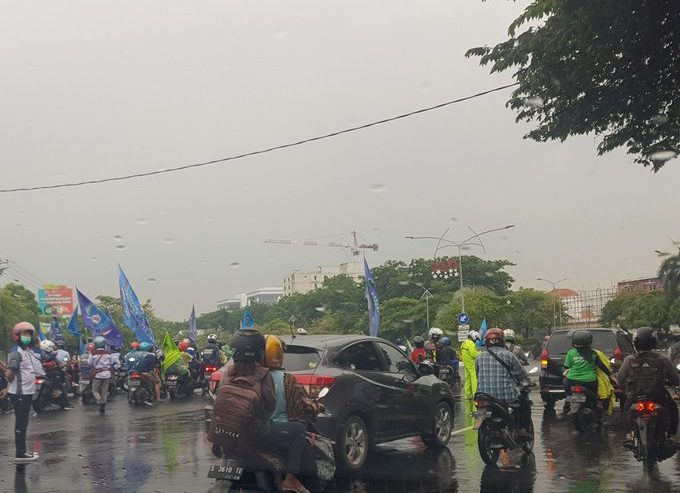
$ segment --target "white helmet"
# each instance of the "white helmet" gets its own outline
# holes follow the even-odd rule
[[[52,341],[48,340],[45,340],[40,343],[40,348],[44,351],[50,353],[56,351],[56,346]]]
[[[474,330],[470,330],[468,333],[468,337],[474,341],[479,341],[480,339],[480,334],[478,331]]]
[[[503,331],[506,341],[510,342],[514,342],[514,341],[516,337],[515,331],[511,329],[507,329]]]
[[[297,332],[298,335],[308,335],[308,332],[303,328],[298,328],[296,332]]]
[[[429,330],[428,334],[430,339],[434,340],[438,340],[443,336],[443,332],[440,328],[434,327],[433,327]]]
[[[217,335],[213,333],[208,335],[207,340],[209,342],[217,342]]]

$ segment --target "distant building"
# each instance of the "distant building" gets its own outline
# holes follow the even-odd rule
[[[317,270],[305,272],[295,271],[283,279],[283,295],[288,296],[294,294],[305,294],[309,292],[322,287],[325,280],[341,275],[345,275],[352,278],[356,283],[364,276],[363,264],[359,262],[342,263],[337,266],[320,266]]]
[[[656,277],[651,278],[644,278],[632,280],[626,280],[618,282],[617,285],[618,293],[647,292],[662,291],[663,289],[661,278]]]
[[[217,301],[217,310],[226,310],[241,309],[254,303],[272,305],[277,303],[283,295],[283,287],[263,287],[247,293],[240,294],[234,297]]]
[[[607,302],[616,296],[617,290],[613,287],[609,288],[600,288],[593,290],[587,290],[575,291],[571,289],[558,288],[549,292],[558,298],[564,306],[569,317],[568,321],[560,321],[560,326],[563,322],[566,324],[588,324],[598,322],[602,309]]]

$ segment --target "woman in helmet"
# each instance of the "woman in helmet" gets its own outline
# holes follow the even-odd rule
[[[88,361],[90,368],[90,376],[92,379],[92,392],[99,407],[99,413],[104,415],[108,395],[109,381],[112,375],[113,362],[111,355],[106,346],[106,340],[101,336],[96,336],[93,341],[96,348],[94,354],[91,355]]]
[[[416,366],[426,359],[426,352],[424,348],[425,342],[423,338],[417,335],[413,340],[413,345],[415,349],[412,351],[410,356],[411,360]]]
[[[516,338],[515,331],[511,329],[507,329],[503,331],[505,339],[506,349],[511,352],[519,359],[521,363],[525,366],[529,365],[528,360],[521,347],[516,342]]]
[[[571,389],[572,385],[579,385],[584,387],[597,396],[598,394],[598,385],[597,368],[601,370],[612,379],[612,384],[617,385],[610,369],[599,359],[596,353],[592,348],[593,337],[589,330],[577,330],[572,335],[572,344],[573,348],[568,351],[563,364],[565,369],[564,373],[565,381],[564,383],[566,395],[571,395]]]

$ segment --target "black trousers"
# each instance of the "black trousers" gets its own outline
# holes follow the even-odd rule
[[[9,394],[14,408],[15,418],[15,441],[16,457],[26,453],[26,436],[33,396],[31,395],[23,395]]]

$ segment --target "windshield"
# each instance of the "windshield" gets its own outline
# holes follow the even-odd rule
[[[594,349],[598,349],[610,355],[617,346],[616,337],[611,331],[590,331],[593,337],[593,342],[592,346]],[[567,333],[557,333],[550,337],[548,345],[548,349],[551,355],[565,354],[572,348],[571,339]]]
[[[287,371],[292,371],[315,370],[320,360],[320,357],[317,350],[308,347],[288,345],[285,352],[283,362],[283,368]]]

